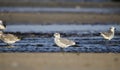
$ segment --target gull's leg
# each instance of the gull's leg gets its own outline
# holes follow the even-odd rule
[[[76,52],[76,55],[80,55],[80,52]]]
[[[13,44],[8,44],[7,42],[7,47],[9,48],[13,48],[14,47]]]
[[[64,48],[60,48],[62,52],[64,52]]]
[[[60,48],[61,51],[64,55],[65,51],[64,53],[64,48]]]
[[[104,39],[102,39],[103,45],[106,45],[106,40]]]
[[[107,40],[105,42],[107,46],[109,44],[109,40]]]

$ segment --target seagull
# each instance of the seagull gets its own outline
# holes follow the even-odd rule
[[[111,40],[114,36],[115,31],[115,27],[112,26],[109,30],[108,32],[100,32],[101,36],[105,39],[107,40]]]
[[[4,30],[6,27],[6,25],[2,23],[4,22],[1,20],[0,21],[0,30]]]
[[[55,33],[54,36],[55,37],[54,40],[55,44],[60,47],[62,48],[60,49],[67,48],[67,47],[77,44],[75,42],[64,38],[61,38],[59,33]]]
[[[0,39],[8,45],[11,46],[13,46],[11,45],[18,41],[20,41],[20,39],[14,35],[12,34],[3,34],[2,30],[1,32],[0,30]]]

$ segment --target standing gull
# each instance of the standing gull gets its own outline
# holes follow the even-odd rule
[[[1,20],[0,21],[0,30],[4,30],[6,27],[6,25],[2,23],[4,22]]]
[[[111,40],[114,36],[115,31],[115,27],[112,26],[109,30],[108,32],[101,32],[101,36],[105,39],[107,40]]]
[[[21,39],[17,39],[19,38],[12,34],[3,34],[2,30],[1,32],[0,30],[0,39],[8,45],[11,46],[13,46],[11,45],[18,41]]]
[[[75,42],[64,38],[61,38],[59,33],[55,33],[54,36],[55,37],[54,40],[55,44],[60,47],[62,48],[66,48],[70,46],[75,45]]]

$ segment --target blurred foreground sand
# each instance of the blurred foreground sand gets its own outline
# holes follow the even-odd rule
[[[120,68],[120,54],[106,53],[81,53],[78,55],[75,53],[0,53],[0,70],[119,70]]]

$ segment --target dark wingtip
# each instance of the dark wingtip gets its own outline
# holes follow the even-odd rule
[[[101,32],[98,34],[101,35],[103,33]]]

